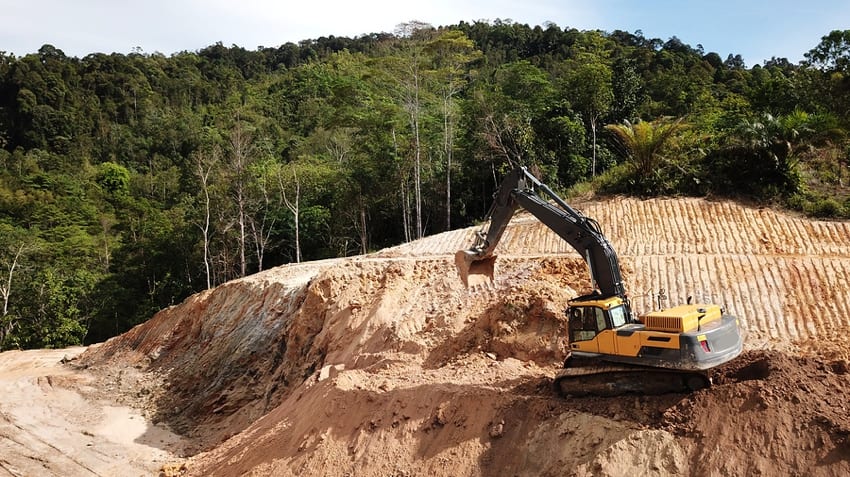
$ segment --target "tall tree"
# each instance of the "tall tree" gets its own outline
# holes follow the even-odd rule
[[[431,24],[415,21],[399,24],[396,28],[396,34],[400,37],[399,46],[399,60],[400,69],[398,79],[401,86],[400,90],[402,104],[408,116],[408,123],[412,137],[411,141],[415,216],[415,238],[421,238],[423,234],[422,207],[422,158],[423,154],[422,129],[423,102],[426,91],[426,81],[425,68],[426,62],[423,39],[433,30]]]
[[[247,275],[247,263],[246,252],[248,241],[249,213],[249,178],[248,174],[249,166],[255,158],[255,151],[254,139],[251,132],[243,122],[237,119],[229,134],[228,172],[236,211],[236,223],[238,230],[239,276],[243,277]]]
[[[23,230],[0,222],[0,272],[0,299],[2,299],[2,310],[0,310],[0,350],[6,349],[4,344],[15,328],[15,315],[10,316],[10,301],[13,296],[13,286],[16,286],[15,279],[16,272],[20,272],[23,263],[31,246],[28,241]]]
[[[481,84],[475,93],[474,99],[476,119],[480,122],[480,133],[489,152],[511,166],[527,164],[541,159],[541,152],[538,148],[538,143],[534,126],[551,106],[554,100],[554,89],[546,72],[526,61],[505,64],[495,71],[495,85]]]
[[[201,222],[196,224],[201,231],[203,244],[203,251],[204,271],[206,282],[206,288],[211,289],[213,284],[212,277],[213,278],[210,247],[211,245],[211,221],[212,203],[211,194],[212,182],[211,184],[213,170],[218,166],[221,159],[221,151],[219,147],[214,146],[207,150],[199,150],[194,153],[194,172],[200,183],[200,187],[202,214]]]
[[[850,30],[834,30],[829,34],[823,37],[817,46],[805,54],[807,64],[815,68],[815,73],[806,88],[810,93],[817,94],[813,104],[825,106],[828,110],[845,119],[850,118],[850,67]]]
[[[292,173],[291,186],[294,192],[287,197],[284,175],[285,173],[283,168],[279,169],[277,173],[278,183],[282,200],[286,207],[293,214],[294,230],[295,254],[295,262],[300,263],[302,258],[300,230],[301,183],[298,176],[296,167],[292,167]]]
[[[845,73],[850,72],[850,30],[833,30],[827,35],[822,37],[821,41],[815,48],[804,54],[808,64],[819,69],[832,72],[841,72]]]
[[[583,60],[577,64],[567,72],[565,93],[574,109],[580,112],[590,128],[592,139],[592,156],[591,175],[595,177],[597,168],[597,129],[600,118],[608,112],[612,105],[614,98],[612,83],[612,72],[610,67],[594,56],[586,55]]]
[[[453,156],[455,145],[455,129],[457,112],[456,97],[468,82],[467,66],[481,57],[481,52],[476,49],[474,44],[463,32],[456,30],[444,30],[440,35],[427,43],[426,50],[432,54],[434,65],[433,73],[441,102],[442,122],[442,146],[441,150],[446,166],[445,172],[446,196],[446,230],[451,230],[452,203],[451,193],[453,166]]]

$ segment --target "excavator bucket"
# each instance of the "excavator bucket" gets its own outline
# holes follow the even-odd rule
[[[492,256],[479,260],[473,252],[466,250],[460,250],[455,255],[455,263],[459,274],[464,284],[468,287],[472,287],[480,285],[488,285],[493,283],[496,256]]]

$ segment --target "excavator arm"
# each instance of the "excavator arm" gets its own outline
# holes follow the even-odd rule
[[[477,233],[476,241],[471,248],[457,253],[456,261],[462,276],[466,279],[470,269],[475,263],[492,259],[494,250],[499,242],[511,218],[518,207],[522,207],[532,214],[541,222],[563,239],[583,257],[589,266],[594,288],[604,297],[616,296],[625,299],[625,290],[622,280],[618,258],[611,244],[603,234],[597,222],[591,218],[586,217],[571,207],[553,191],[521,166],[513,170],[502,181],[489,214],[489,225]]]

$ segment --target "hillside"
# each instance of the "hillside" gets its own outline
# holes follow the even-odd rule
[[[168,427],[181,437],[138,438],[130,442],[163,451],[145,464],[155,467],[169,460],[194,475],[623,475],[638,467],[644,475],[847,475],[850,471],[850,413],[845,406],[850,348],[838,338],[848,330],[850,250],[850,223],[813,221],[768,209],[694,199],[615,200],[575,204],[587,215],[597,219],[619,253],[635,309],[650,310],[663,289],[665,306],[683,302],[689,296],[721,303],[740,318],[747,335],[745,354],[714,374],[715,386],[691,395],[561,399],[551,391],[550,381],[565,356],[563,309],[567,301],[588,286],[585,263],[532,217],[517,216],[500,243],[494,284],[465,289],[453,267],[453,252],[469,245],[474,229],[456,230],[369,255],[278,267],[196,295],[124,334],[89,349],[69,364],[15,374],[0,354],[0,383],[11,388],[48,379],[46,397],[60,389],[93,405],[136,408],[147,420],[148,437]],[[5,465],[28,473],[26,455],[39,454],[42,474],[88,475],[86,469],[63,463],[47,449],[23,442],[18,448],[0,443]],[[9,439],[34,425],[4,401],[0,436]],[[92,423],[77,442],[80,462],[92,451],[85,442],[113,443]],[[67,412],[56,405],[43,412]],[[42,378],[57,371],[65,378]]]
[[[283,264],[362,254],[474,224],[485,215],[502,176],[521,164],[555,191],[594,191],[603,195],[721,197],[778,205],[817,218],[850,219],[850,29],[811,34],[812,48],[798,65],[780,57],[748,68],[739,54],[725,57],[679,39],[644,36],[643,32],[584,30],[552,23],[533,25],[495,19],[435,27],[417,22],[403,23],[395,33],[375,33],[351,38],[332,36],[252,49],[217,42],[196,51],[93,53],[77,59],[51,43],[21,57],[0,50],[0,276],[3,282],[0,351],[86,345],[106,341],[199,292]]]

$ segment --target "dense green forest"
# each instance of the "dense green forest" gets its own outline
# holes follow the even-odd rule
[[[123,331],[195,292],[283,263],[364,253],[482,220],[502,173],[517,164],[537,166],[548,184],[566,194],[704,195],[778,204],[818,217],[850,217],[847,132],[850,123],[850,30],[827,32],[798,65],[780,57],[748,68],[737,54],[725,57],[679,41],[646,38],[640,33],[592,31],[494,21],[435,28],[412,21],[393,33],[349,38],[327,37],[253,51],[216,44],[195,52],[98,54],[75,59],[51,44],[23,57],[0,53],[0,349],[50,347],[100,341]]]

